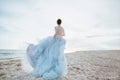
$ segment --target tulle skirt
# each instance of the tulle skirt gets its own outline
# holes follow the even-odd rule
[[[49,37],[42,39],[37,45],[31,44],[28,46],[27,50],[27,54],[28,60],[31,65],[33,68],[33,75],[37,76],[38,77],[42,77],[47,80],[53,80],[58,78],[61,77],[65,76],[67,73],[67,63],[66,58],[64,54],[64,50],[66,42],[66,41],[63,37],[59,36],[53,37],[54,36],[49,36]]]

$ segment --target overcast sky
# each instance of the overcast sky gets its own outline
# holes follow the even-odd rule
[[[95,49],[93,50],[114,49],[120,49],[120,0],[0,0],[0,48],[3,49],[25,49],[26,43],[26,42],[35,43],[41,39],[43,38],[54,34],[54,28],[56,25],[56,20],[60,17],[63,21],[62,25],[65,29],[66,35],[65,39],[67,40],[66,48],[69,50],[88,50]]]

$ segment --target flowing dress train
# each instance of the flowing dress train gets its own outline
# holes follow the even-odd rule
[[[66,58],[64,54],[64,50],[66,42],[66,41],[62,36],[58,36],[52,37],[54,36],[49,36],[49,37],[42,39],[37,45],[31,44],[28,46],[27,51],[27,55],[29,62],[33,68],[33,75],[37,76],[38,77],[42,77],[47,80],[51,80],[61,77],[65,76],[67,73],[67,63]]]

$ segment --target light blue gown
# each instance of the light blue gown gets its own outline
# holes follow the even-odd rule
[[[64,54],[64,50],[66,42],[66,41],[62,36],[58,36],[54,37],[53,36],[49,36],[49,37],[43,39],[36,45],[30,44],[27,49],[27,55],[30,63],[33,68],[33,75],[37,76],[38,77],[42,77],[46,80],[54,80],[54,79],[56,80],[57,78],[65,76],[67,73],[67,62]]]

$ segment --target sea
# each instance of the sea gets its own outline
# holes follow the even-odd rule
[[[18,58],[23,58],[23,57],[26,52],[25,50],[18,50],[4,49],[0,49],[0,61],[4,60],[8,60]]]

